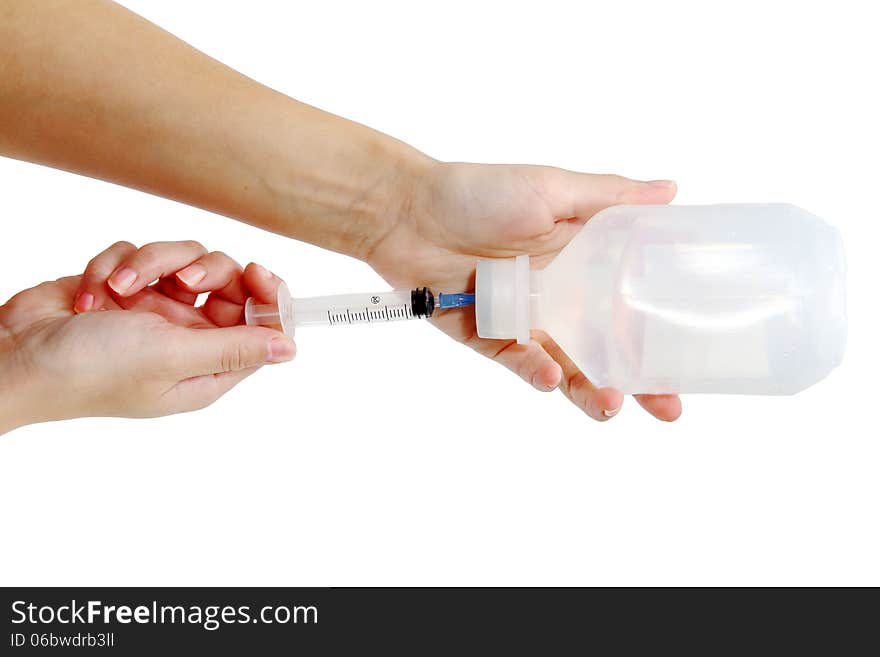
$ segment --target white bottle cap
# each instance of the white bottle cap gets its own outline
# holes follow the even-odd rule
[[[478,260],[476,268],[476,316],[477,332],[480,338],[505,339],[516,339],[519,344],[528,344],[530,337],[530,279],[529,256],[522,255],[515,258]]]

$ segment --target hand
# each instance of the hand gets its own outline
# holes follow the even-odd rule
[[[264,303],[273,302],[280,280],[256,264],[243,269],[223,253],[209,253],[197,242],[154,243],[139,249],[126,242],[118,242],[92,260],[82,276],[67,277],[21,292],[0,308],[0,370],[4,386],[0,394],[0,434],[22,424],[87,416],[149,417],[194,410],[208,405],[264,364],[291,360],[295,350],[291,339],[270,328],[241,326],[244,302],[249,295]],[[203,307],[194,307],[198,293],[210,292]]]
[[[574,236],[582,224],[602,208],[620,204],[658,204],[671,202],[677,188],[672,181],[639,182],[612,175],[593,175],[540,166],[431,163],[409,191],[399,218],[373,247],[366,260],[392,284],[402,286],[425,285],[439,291],[462,291],[472,289],[476,259],[529,254],[534,267],[545,267]],[[624,399],[620,392],[610,388],[596,389],[546,333],[534,330],[529,344],[478,338],[473,312],[450,312],[437,317],[435,324],[449,335],[513,370],[537,389],[547,391],[560,387],[569,399],[596,420],[606,420],[617,413]],[[682,411],[679,397],[672,395],[636,395],[638,402],[657,418],[668,421],[676,420]]]

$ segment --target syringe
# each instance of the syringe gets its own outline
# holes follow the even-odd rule
[[[280,325],[286,334],[293,335],[296,327],[321,325],[326,326],[366,323],[380,323],[413,319],[430,318],[435,311],[471,305],[475,299],[474,294],[460,293],[435,295],[430,289],[423,287],[410,290],[400,289],[384,292],[336,295],[306,298],[293,298],[285,284],[278,288],[277,304],[256,304],[252,298],[245,304],[245,320],[248,325]]]

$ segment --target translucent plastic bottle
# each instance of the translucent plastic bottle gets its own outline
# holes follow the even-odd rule
[[[597,386],[613,386],[627,393],[696,393],[793,394],[822,379],[842,361],[846,338],[844,253],[838,231],[802,209],[784,204],[697,206],[615,206],[602,211],[588,221],[573,241],[542,271],[529,271],[528,257],[478,261],[476,282],[478,335],[527,342],[530,328],[545,330]]]

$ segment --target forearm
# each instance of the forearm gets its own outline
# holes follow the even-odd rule
[[[10,389],[6,389],[0,392],[0,436],[13,430],[29,423],[21,418],[15,403],[14,397]],[[0,370],[1,375],[3,370]]]
[[[8,432],[23,425],[30,424],[33,420],[29,418],[29,409],[31,402],[27,397],[26,385],[20,372],[15,366],[15,358],[10,341],[2,324],[0,324],[0,435]]]
[[[0,0],[0,153],[119,183],[217,212],[286,235],[358,257],[365,257],[386,229],[387,217],[396,215],[411,183],[430,159],[405,144],[370,129],[297,102],[235,72],[118,5],[100,0],[54,1]]]

